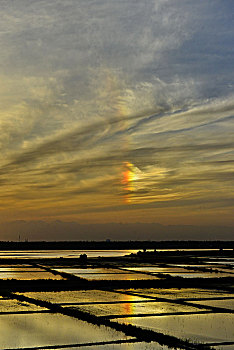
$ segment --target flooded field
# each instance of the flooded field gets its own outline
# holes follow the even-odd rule
[[[139,288],[137,289],[131,289],[127,291],[125,289],[125,293],[127,292],[132,295],[136,295],[147,298],[161,298],[172,299],[193,300],[200,299],[198,300],[207,299],[213,299],[222,298],[220,299],[229,298],[234,298],[233,294],[222,290],[214,290],[194,288],[172,288],[168,289],[158,288],[151,288],[143,289]],[[118,291],[124,292],[122,289]]]
[[[155,342],[149,342],[151,343],[143,342],[137,342],[133,341],[135,342],[126,342],[111,344],[105,344],[100,345],[94,344],[96,345],[87,346],[85,343],[85,350],[135,350],[166,350],[170,349],[166,346],[161,345]],[[77,350],[81,348],[79,347],[70,347],[69,346],[69,350]],[[53,348],[52,350],[59,349],[57,348]],[[67,349],[68,349],[68,348],[64,348]]]
[[[194,259],[190,250],[187,257],[184,252],[174,257],[165,253],[160,257],[147,253],[139,258],[135,253],[122,258],[118,255],[98,257],[94,255],[85,261],[78,258],[74,252],[68,251],[61,260],[59,252],[49,252],[45,259],[45,253],[21,252],[11,260],[9,256],[1,259],[0,270],[0,332],[0,349],[42,350],[55,349],[126,350],[145,350],[192,349],[199,349],[198,344],[206,345],[206,349],[234,350],[234,279],[232,273],[232,268],[227,256],[221,259],[204,256]],[[221,273],[215,270],[222,269]],[[34,254],[36,258],[29,255]]]
[[[1,273],[0,271],[0,279],[9,279],[24,280],[28,280],[47,279],[54,279],[59,280],[63,279],[62,277],[58,275],[54,275],[48,272],[41,271],[35,272],[28,271],[24,271],[16,272],[18,271],[13,272],[9,271],[11,272],[7,272]]]
[[[131,296],[128,302],[121,303],[115,304],[117,303],[109,304],[102,304],[94,305],[96,304],[88,305],[71,305],[66,305],[66,307],[75,308],[82,311],[91,313],[97,316],[106,316],[109,318],[113,318],[117,315],[128,317],[133,317],[151,314],[155,314],[188,313],[198,312],[201,310],[193,306],[181,305],[164,302],[149,301],[145,302],[135,302],[131,301]],[[206,309],[204,305],[204,312]]]
[[[138,272],[159,273],[165,273],[169,274],[172,273],[183,273],[183,272],[187,273],[189,271],[182,267],[169,267],[151,266],[146,266],[142,267],[131,267],[125,268],[122,270]]]
[[[106,342],[114,340],[125,340],[131,337],[126,337],[123,333],[115,331],[103,326],[98,327],[86,322],[62,315],[49,313],[51,314],[4,315],[0,315],[0,326],[1,332],[5,336],[0,338],[0,348],[18,348],[42,346],[55,345],[74,344],[87,343]]]
[[[49,309],[39,307],[39,306],[26,302],[21,302],[17,300],[7,299],[0,300],[0,314],[7,313],[18,313],[28,311],[26,312],[35,311],[47,310]]]
[[[118,322],[127,324],[130,323],[137,326],[154,330],[178,337],[184,339],[188,339],[192,341],[209,343],[218,342],[225,342],[229,341],[234,342],[234,314],[219,314],[213,313],[211,314],[188,315],[164,316],[159,316],[139,318],[133,318],[130,320],[127,318],[116,319]]]
[[[111,302],[115,303],[127,301],[131,300],[132,301],[145,301],[145,298],[126,294],[108,291],[96,290],[79,290],[75,291],[71,291],[49,292],[38,292],[20,293],[16,293],[21,295],[38,300],[47,301],[52,303],[61,304],[67,304],[76,303],[74,304],[83,303],[98,303]]]
[[[202,272],[201,273],[197,272],[188,272],[184,273],[170,272],[171,273],[167,273],[172,277],[176,277],[189,278],[213,278],[228,277],[232,277],[231,275],[227,273],[223,274],[218,273]]]
[[[48,279],[55,279],[59,280],[64,278],[60,275],[56,275],[50,272],[45,271],[43,268],[37,267],[33,267],[29,265],[25,265],[21,264],[23,265],[13,266],[8,265],[6,266],[0,266],[0,280],[2,279],[6,279],[27,280]]]
[[[198,303],[205,306],[209,306],[213,307],[222,308],[230,309],[230,310],[234,311],[234,299],[225,299],[223,300],[209,300],[195,301],[192,303]]]

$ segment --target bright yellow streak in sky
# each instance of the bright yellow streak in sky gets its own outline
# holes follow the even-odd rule
[[[132,199],[131,192],[135,191],[134,190],[134,182],[138,179],[138,175],[136,173],[134,165],[130,162],[124,162],[124,169],[122,183],[124,185],[124,189],[126,192],[125,198],[125,202],[128,203],[132,202]]]

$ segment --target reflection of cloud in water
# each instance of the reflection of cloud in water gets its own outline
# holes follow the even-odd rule
[[[110,329],[107,329],[102,326],[98,327],[67,316],[48,314],[36,314],[32,315],[8,315],[0,316],[0,328],[5,337],[0,337],[0,348],[10,348],[29,347],[54,345],[62,345],[66,344],[79,343],[107,341],[121,339],[125,336],[120,332],[118,333]]]
[[[212,314],[187,315],[165,316],[159,316],[136,318],[129,320],[128,318],[124,319],[118,319],[118,322],[127,324],[130,323],[137,326],[151,329],[155,331],[185,339],[187,339],[198,342],[218,342],[233,341],[234,315],[226,313],[220,314]]]
[[[23,271],[15,270],[17,271],[11,270],[13,271],[1,272],[0,270],[0,279],[10,279],[25,280],[48,279],[64,279],[60,276],[58,275],[53,275],[52,273],[43,271],[33,271],[35,270],[29,271]]]

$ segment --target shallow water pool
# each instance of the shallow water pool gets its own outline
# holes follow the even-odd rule
[[[75,344],[92,342],[96,342],[116,340],[125,339],[129,338],[122,333],[103,326],[99,327],[70,317],[57,314],[27,314],[25,315],[0,315],[0,328],[1,332],[0,343],[0,348],[4,349],[26,347],[33,347],[54,345]]]
[[[117,315],[121,315],[132,316],[140,314],[145,315],[149,314],[172,313],[189,312],[187,313],[200,311],[202,310],[192,306],[188,306],[164,302],[144,302],[136,303],[132,302],[134,303],[105,304],[78,306],[73,305],[69,306],[67,305],[66,307],[74,308],[78,309],[82,311],[88,312],[97,316]]]
[[[116,319],[118,322],[138,326],[167,334],[192,341],[209,343],[214,342],[234,341],[234,314],[223,313],[225,314],[206,314],[166,316],[158,316],[139,318],[134,318]]]
[[[49,292],[39,292],[17,293],[18,294],[22,294],[29,297],[39,300],[48,301],[48,302],[61,304],[62,303],[81,303],[104,302],[108,302],[131,301],[143,301],[146,299],[139,296],[135,296],[125,295],[121,293],[110,292],[98,290],[82,290],[80,291],[71,291]]]

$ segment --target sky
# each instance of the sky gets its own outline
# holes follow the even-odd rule
[[[234,89],[234,4],[233,0],[42,0],[0,0],[0,7],[0,185],[0,224],[19,221],[74,222],[83,224],[134,223],[157,223],[163,225],[198,225],[234,226],[233,214],[234,204]]]

